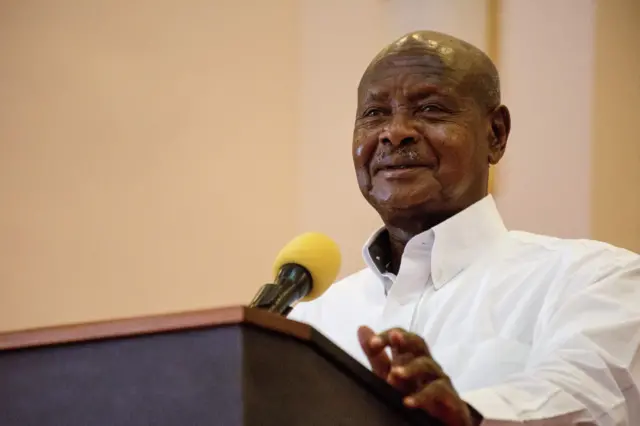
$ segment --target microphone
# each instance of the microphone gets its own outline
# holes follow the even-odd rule
[[[279,252],[273,265],[274,283],[269,283],[262,286],[248,307],[262,309],[285,316],[289,313],[293,304],[299,301],[310,301],[322,295],[335,280],[340,269],[341,263],[341,255],[338,245],[326,235],[318,233],[305,233],[293,239]]]

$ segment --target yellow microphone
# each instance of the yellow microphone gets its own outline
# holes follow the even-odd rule
[[[335,280],[339,272],[341,264],[341,255],[338,245],[325,234],[311,232],[300,235],[289,242],[278,254],[273,266],[274,283],[263,285],[249,306],[263,309],[286,316],[290,310],[292,305],[298,301],[310,301],[322,295]]]

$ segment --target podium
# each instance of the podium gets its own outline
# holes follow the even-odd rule
[[[424,412],[404,408],[399,394],[311,327],[267,312],[243,307],[230,308],[111,321],[0,334],[0,426],[252,426],[370,426],[439,425]]]

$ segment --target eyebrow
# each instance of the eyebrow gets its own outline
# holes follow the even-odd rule
[[[418,100],[424,99],[430,96],[435,95],[448,95],[447,91],[442,90],[442,87],[437,85],[425,83],[416,86],[410,87],[405,93],[405,95],[410,102],[414,102]]]
[[[428,97],[434,95],[449,95],[449,91],[445,91],[441,86],[427,83],[422,83],[411,87],[403,93],[411,103]],[[362,103],[365,104],[375,102],[382,102],[380,103],[388,102],[390,98],[390,93],[386,90],[369,89],[362,98]]]
[[[362,99],[362,103],[381,102],[387,102],[390,97],[389,92],[385,90],[368,90],[365,94]]]

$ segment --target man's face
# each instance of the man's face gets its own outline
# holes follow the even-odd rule
[[[368,70],[360,85],[353,143],[353,158],[359,186],[364,196],[385,220],[400,215],[412,216],[428,213],[445,213],[462,210],[486,194],[491,126],[487,111],[472,96],[465,78],[466,70],[449,67],[438,56],[421,54],[397,54],[385,58]]]

